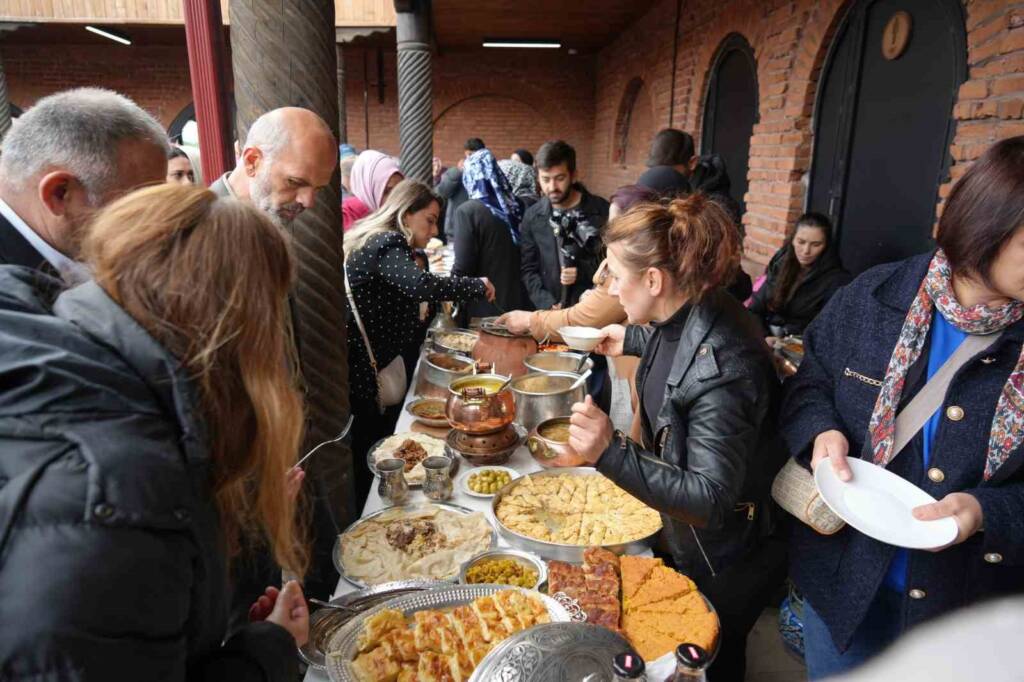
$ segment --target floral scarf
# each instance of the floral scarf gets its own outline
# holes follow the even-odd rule
[[[465,162],[462,177],[463,184],[470,199],[478,200],[485,204],[491,213],[505,223],[508,228],[514,243],[519,244],[519,228],[522,216],[522,210],[512,191],[509,181],[499,167],[492,153],[484,148],[473,153]]]
[[[508,179],[514,194],[519,197],[538,198],[537,189],[537,176],[534,168],[521,162],[510,159],[505,159],[498,162],[499,167]]]
[[[991,334],[1006,328],[1024,317],[1024,304],[1014,301],[994,310],[981,304],[967,309],[957,302],[951,284],[951,270],[943,250],[938,250],[931,261],[928,271],[910,308],[888,366],[869,425],[872,442],[874,464],[885,467],[897,453],[893,452],[895,418],[908,370],[920,356],[925,344],[935,308],[956,328],[968,334]],[[1024,348],[1007,381],[998,400],[991,430],[983,479],[989,480],[1009,456],[1024,440],[1024,412],[1018,406],[1024,403]]]

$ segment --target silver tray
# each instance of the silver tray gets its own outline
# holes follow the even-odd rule
[[[450,476],[454,479],[458,471],[460,464],[460,459],[455,451],[447,444],[446,439],[424,433],[420,434],[446,443],[443,455],[451,460],[451,466],[449,472]],[[380,477],[377,468],[374,453],[383,442],[393,436],[388,436],[377,441],[370,447],[367,453],[367,465],[372,474],[376,477]],[[407,483],[410,488],[418,488],[422,486],[422,482],[412,482],[407,478]],[[377,481],[374,481],[373,485],[377,485]]]
[[[310,615],[309,637],[305,646],[298,648],[300,658],[313,668],[324,670],[326,665],[325,648],[331,637],[349,621],[360,613],[388,600],[413,592],[419,592],[451,585],[441,581],[397,581],[379,585],[348,593],[332,599],[329,603],[345,607],[344,609],[319,608]]]
[[[470,682],[482,682],[494,680],[532,682],[561,682],[565,680],[584,680],[594,674],[594,680],[610,681],[615,679],[612,665],[614,656],[620,653],[635,652],[625,638],[601,626],[579,623],[558,622],[541,625],[516,633],[499,644],[482,660],[470,678]]]
[[[466,350],[444,345],[438,337],[450,334],[455,334],[474,338],[474,345],[479,338],[478,332],[465,329],[446,329],[444,330],[437,330],[430,335],[429,346],[438,352],[453,353],[465,356],[471,356],[473,348]]]
[[[501,537],[513,547],[537,554],[546,559],[551,559],[574,563],[582,563],[584,551],[593,545],[575,545],[542,541],[518,533],[506,527],[497,516],[497,509],[504,496],[528,476],[536,478],[569,474],[587,476],[603,476],[599,471],[589,467],[566,467],[545,470],[524,475],[511,481],[493,496],[491,508],[493,517]],[[647,551],[659,533],[661,529],[645,537],[625,543],[598,545],[614,554],[641,554]]]
[[[498,585],[460,585],[407,595],[390,600],[371,609],[352,619],[328,641],[327,650],[339,654],[327,657],[326,668],[331,682],[358,682],[349,665],[357,653],[356,642],[366,620],[382,610],[387,609],[401,610],[407,617],[419,610],[453,608],[470,602],[474,599],[508,589],[516,589],[543,600],[554,623],[567,623],[570,617],[564,607],[553,599],[541,593]]]
[[[495,548],[497,544],[497,535],[490,521],[485,513],[449,503],[434,503],[425,502],[413,504],[386,507],[359,519],[348,526],[337,538],[332,550],[332,559],[335,567],[341,577],[351,584],[361,588],[371,587],[360,580],[348,576],[344,570],[340,554],[342,537],[363,523],[377,518],[382,515],[396,510],[409,511],[432,506],[441,507],[450,511],[467,515],[475,513],[483,513],[485,518],[491,526],[491,538],[489,549]],[[458,571],[448,579],[440,582],[453,583],[458,579]],[[419,580],[412,577],[410,580]]]

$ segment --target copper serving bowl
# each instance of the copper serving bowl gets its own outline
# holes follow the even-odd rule
[[[570,417],[564,416],[548,419],[540,423],[531,432],[525,444],[533,457],[542,467],[551,468],[592,466],[583,459],[568,443],[568,432]]]
[[[483,434],[495,432],[510,425],[515,420],[515,405],[513,393],[508,386],[509,377],[496,374],[478,374],[458,379],[451,382],[447,399],[445,413],[450,425],[455,429],[470,434]]]

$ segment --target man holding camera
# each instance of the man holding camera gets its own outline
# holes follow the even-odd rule
[[[600,261],[600,230],[608,220],[609,202],[589,193],[576,179],[576,151],[566,142],[560,140],[545,143],[536,154],[538,177],[543,197],[524,214],[520,229],[520,243],[523,281],[534,305],[539,310],[565,308],[575,304],[589,287]]]

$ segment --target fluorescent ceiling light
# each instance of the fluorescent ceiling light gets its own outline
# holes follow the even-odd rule
[[[131,45],[132,43],[129,37],[124,33],[110,29],[102,29],[98,27],[90,25],[85,25],[86,30],[114,41],[126,45]]]
[[[527,48],[558,49],[562,47],[561,43],[557,41],[543,40],[506,40],[488,39],[483,42],[483,47],[488,48]]]

